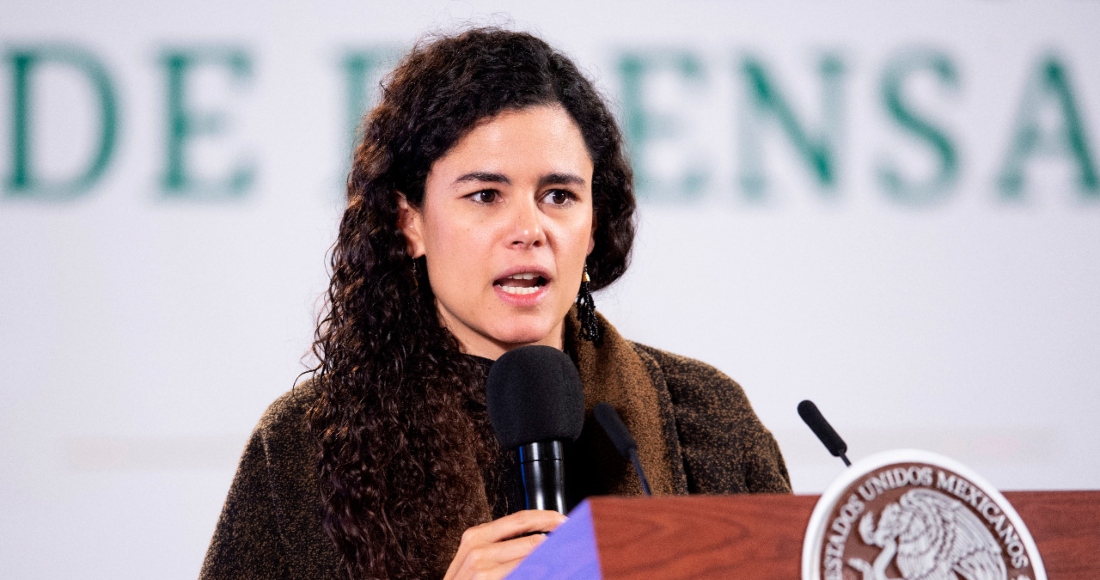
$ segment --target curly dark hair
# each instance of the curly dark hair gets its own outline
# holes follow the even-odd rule
[[[594,164],[593,193],[596,244],[587,261],[593,289],[604,288],[626,272],[635,230],[632,176],[617,124],[597,91],[570,60],[531,34],[495,29],[473,29],[454,36],[430,39],[417,45],[384,81],[380,103],[365,117],[362,143],[357,146],[348,182],[348,201],[331,258],[332,276],[313,348],[318,361],[313,380],[320,395],[307,416],[317,444],[325,532],[336,544],[343,572],[352,578],[422,578],[442,575],[455,551],[462,529],[490,520],[486,483],[500,452],[483,415],[484,366],[462,353],[458,342],[440,323],[423,258],[413,261],[406,252],[406,239],[398,226],[397,191],[416,209],[422,207],[426,177],[432,165],[480,121],[508,111],[541,105],[560,105],[577,123]]]

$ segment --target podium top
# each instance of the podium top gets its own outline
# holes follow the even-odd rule
[[[803,536],[819,495],[753,495],[634,498],[602,497],[588,499],[570,513],[570,518],[508,577],[521,579],[620,580],[747,578],[791,580],[800,576]],[[1068,578],[1092,578],[1100,565],[1100,506],[1100,491],[1004,492],[1031,531],[1051,579]]]

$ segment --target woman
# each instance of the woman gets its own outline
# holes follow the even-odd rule
[[[655,494],[789,492],[789,479],[774,439],[759,423],[739,386],[708,365],[624,340],[593,308],[589,292],[608,286],[625,272],[634,234],[634,198],[620,133],[604,102],[571,61],[531,35],[483,28],[416,47],[387,79],[379,105],[369,114],[348,182],[349,199],[333,254],[327,308],[313,349],[319,361],[312,380],[295,388],[270,407],[247,446],[204,564],[203,578],[431,578],[502,577],[522,560],[563,518],[553,512],[523,511],[510,515],[508,456],[497,445],[485,411],[484,383],[490,360],[515,347],[540,343],[567,351],[580,368],[588,410],[601,401],[613,403],[635,435]],[[567,489],[573,500],[596,494],[638,494],[640,483],[588,416],[582,437],[568,449]]]

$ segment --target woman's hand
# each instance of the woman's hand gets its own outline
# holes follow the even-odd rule
[[[463,533],[458,550],[447,571],[444,580],[472,579],[499,579],[507,575],[536,547],[545,539],[544,533],[552,531],[566,520],[565,516],[554,511],[534,510],[525,510],[468,529]]]

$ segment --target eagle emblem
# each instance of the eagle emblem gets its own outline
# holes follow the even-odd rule
[[[901,580],[887,577],[886,570],[892,560],[905,580],[1007,580],[1007,572],[998,541],[973,512],[960,501],[932,489],[913,489],[903,494],[897,502],[888,504],[882,511],[876,524],[873,513],[867,512],[859,522],[859,534],[866,545],[880,547],[881,551],[872,563],[854,557],[847,561],[848,565],[861,572],[864,580]]]

